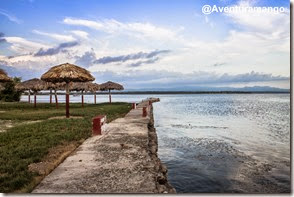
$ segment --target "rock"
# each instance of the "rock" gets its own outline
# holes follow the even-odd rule
[[[167,181],[167,180],[165,176],[161,173],[159,173],[157,177],[157,182],[162,185],[168,182]]]
[[[163,174],[166,174],[168,170],[166,166],[163,164],[161,164],[161,169],[160,169]]]
[[[163,185],[158,185],[158,193],[162,193],[166,192],[167,188]]]
[[[175,194],[176,192],[177,191],[173,188],[169,188],[168,190],[168,194],[169,193]]]
[[[152,154],[156,154],[157,152],[156,146],[155,148],[154,146],[150,148],[150,151]]]

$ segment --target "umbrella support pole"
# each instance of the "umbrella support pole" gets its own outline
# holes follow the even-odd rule
[[[50,104],[52,104],[52,89],[50,89]]]
[[[34,94],[34,108],[36,108],[36,91]]]
[[[28,103],[30,103],[30,91],[27,92],[29,92],[28,97]]]
[[[70,114],[69,113],[69,85],[70,84],[66,83],[66,118],[69,118]]]
[[[111,90],[109,88],[109,103],[112,103],[111,98]]]
[[[94,102],[96,105],[96,94],[95,92],[94,98]]]
[[[84,107],[84,95],[82,90],[82,107]]]
[[[54,91],[55,95],[55,100],[57,110],[58,108],[58,100],[56,88]]]

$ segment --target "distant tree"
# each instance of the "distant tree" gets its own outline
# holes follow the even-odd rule
[[[0,100],[2,101],[9,102],[20,101],[21,96],[22,92],[23,91],[17,91],[15,87],[17,84],[21,82],[21,78],[17,77],[15,77],[14,76],[13,81],[5,83],[4,85],[4,89],[0,92]]]

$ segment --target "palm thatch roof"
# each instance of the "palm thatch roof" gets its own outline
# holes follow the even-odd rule
[[[47,90],[53,89],[54,90],[65,90],[66,84],[65,82],[59,83],[57,83],[47,82]]]
[[[92,92],[96,92],[100,90],[100,85],[96,83],[93,83],[93,87],[94,85]]]
[[[93,83],[89,82],[73,82],[75,83],[70,83],[69,85],[69,89],[72,91],[91,91],[91,92],[95,91],[95,85]]]
[[[27,90],[31,90],[35,92],[47,89],[47,83],[44,81],[37,78],[33,78],[35,79],[28,80],[23,82],[16,85],[16,89],[22,91]]]
[[[124,87],[123,86],[119,84],[114,82],[108,81],[108,82],[101,84],[100,85],[100,90],[104,91],[111,90],[124,90]]]
[[[74,82],[86,82],[95,80],[95,79],[90,73],[90,72],[85,69],[75,65],[67,63],[56,66],[55,66],[50,69],[44,74],[41,77],[42,80],[49,82],[57,83],[58,82],[67,82],[65,83]]]
[[[0,82],[9,82],[13,80],[9,77],[8,76],[6,72],[2,69],[0,69]]]

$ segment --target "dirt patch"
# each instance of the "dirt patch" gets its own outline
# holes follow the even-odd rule
[[[18,124],[32,124],[44,121],[42,120],[38,120],[34,121],[25,121]]]
[[[6,132],[9,129],[16,126],[24,124],[32,124],[40,122],[42,122],[42,120],[33,121],[29,121],[15,122],[11,120],[0,120],[0,126],[1,124],[0,133],[2,132]]]
[[[3,132],[4,132],[8,129],[12,127],[13,127],[13,122],[10,120],[0,120],[0,126],[1,124],[0,133]]]
[[[42,161],[37,163],[33,163],[28,166],[29,171],[38,173],[40,175],[35,177],[33,182],[29,186],[24,188],[19,191],[16,191],[16,193],[27,193],[32,191],[34,187],[35,187],[50,173],[61,163],[81,144],[83,143],[84,139],[81,139],[83,140],[67,143],[65,143],[61,145],[59,145],[50,149],[48,154],[47,155]]]
[[[40,175],[44,175],[48,174],[56,167],[71,153],[83,142],[81,141],[79,142],[75,142],[62,144],[50,149],[48,154],[41,162],[37,163],[33,163],[28,166],[29,170],[29,171],[36,172]]]
[[[64,116],[54,116],[56,117],[52,117],[48,118],[48,120],[59,119],[66,119],[66,117]],[[81,119],[85,117],[81,116],[72,116],[69,118],[74,119]]]

